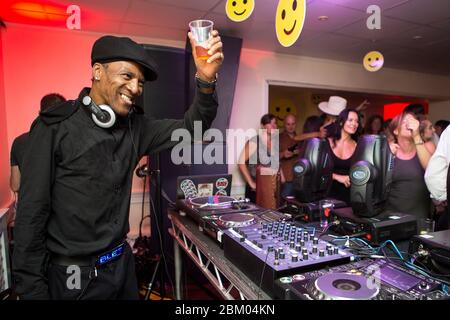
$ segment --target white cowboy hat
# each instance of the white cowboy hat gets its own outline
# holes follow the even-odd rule
[[[346,108],[347,104],[347,100],[341,97],[337,96],[330,96],[329,100],[319,103],[318,108],[323,112],[330,115],[337,116]]]

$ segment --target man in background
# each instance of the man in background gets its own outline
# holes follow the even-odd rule
[[[279,145],[280,155],[280,161],[281,169],[285,178],[285,182],[282,187],[281,195],[284,197],[293,195],[293,174],[292,170],[294,165],[298,158],[299,150],[297,146],[297,142],[294,138],[296,137],[296,117],[292,114],[288,114],[284,119],[284,131],[280,135]]]
[[[11,147],[10,160],[11,171],[10,178],[10,188],[14,193],[17,201],[17,195],[19,191],[20,185],[20,168],[28,139],[29,134],[30,133],[26,132],[15,138]],[[40,113],[54,106],[58,105],[66,100],[63,96],[57,93],[46,94],[41,100],[40,103]]]

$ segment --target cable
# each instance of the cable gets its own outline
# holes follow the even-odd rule
[[[161,186],[161,194],[168,204],[172,206],[172,207],[176,207],[176,203],[170,199],[170,198]],[[156,183],[155,181],[151,179],[150,182],[154,187],[156,187]]]
[[[161,254],[163,258],[165,270],[167,276],[170,282],[172,293],[175,292],[173,282],[168,271],[167,261],[164,252],[161,230],[158,221],[158,217],[156,216],[156,212],[155,207],[153,201],[153,200],[150,196],[150,201],[152,208],[151,212],[152,211],[154,215],[155,223],[156,224],[159,241],[160,246],[161,250]]]

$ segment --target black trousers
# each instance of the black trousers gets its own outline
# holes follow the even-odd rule
[[[48,283],[50,298],[56,300],[105,300],[109,299],[126,300],[137,300],[139,297],[136,277],[134,257],[131,248],[126,243],[124,254],[114,261],[112,261],[103,266],[98,268],[96,274],[93,267],[79,267],[80,272],[74,271],[73,267],[58,265],[50,263],[48,270]],[[79,273],[81,281],[77,282],[77,277]]]

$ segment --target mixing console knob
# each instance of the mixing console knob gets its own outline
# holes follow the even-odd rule
[[[294,249],[295,247],[295,242],[294,241],[290,241],[290,245],[289,245],[291,249]]]
[[[303,240],[300,241],[300,246],[304,247],[303,246],[305,245],[305,241]]]
[[[298,262],[298,255],[294,254],[293,254],[291,258],[292,262]]]
[[[285,253],[284,252],[280,252],[279,255],[279,259],[285,259]]]
[[[295,246],[295,250],[298,252],[302,251],[301,250],[301,245],[300,244],[296,244]]]
[[[316,245],[318,244],[318,239],[319,238],[315,237],[313,239],[313,244]]]
[[[313,246],[312,248],[312,252],[315,253],[319,252],[318,251],[318,250],[317,246]]]
[[[320,250],[319,253],[319,257],[324,257],[325,255],[325,251],[324,250]]]
[[[274,250],[273,246],[271,245],[269,245],[268,248],[268,252],[273,252]]]
[[[279,260],[277,259],[274,260],[274,265],[279,265]]]
[[[284,236],[284,240],[287,240],[285,241],[289,240],[289,234],[286,234],[285,232]]]
[[[308,249],[307,248],[303,248],[302,251],[302,253],[308,253]]]
[[[419,284],[419,287],[421,290],[425,290],[429,289],[429,286],[427,282],[423,281],[422,280]]]
[[[257,244],[257,240],[256,239],[251,242],[256,245]]]
[[[269,226],[265,223],[263,223],[262,226],[263,230],[266,230],[268,227]]]
[[[261,243],[257,243],[257,245],[259,248],[263,248],[263,244]]]
[[[331,249],[332,247],[332,245],[328,244],[327,243],[326,248],[327,251]]]
[[[315,239],[314,234],[311,233],[309,237],[309,240],[312,241]]]
[[[277,260],[279,259],[279,252],[280,251],[276,250],[274,252],[274,259]]]
[[[262,234],[261,237],[261,239],[265,239],[268,237],[264,234]]]
[[[338,254],[339,252],[339,248],[337,247],[335,247],[333,251],[335,253],[333,254]]]
[[[245,241],[245,237],[240,237],[239,240],[240,242],[244,242]]]
[[[327,249],[327,253],[328,255],[332,255],[333,254],[333,250],[331,247]]]
[[[303,260],[308,260],[309,254],[308,256],[308,252],[304,252],[303,255]]]

